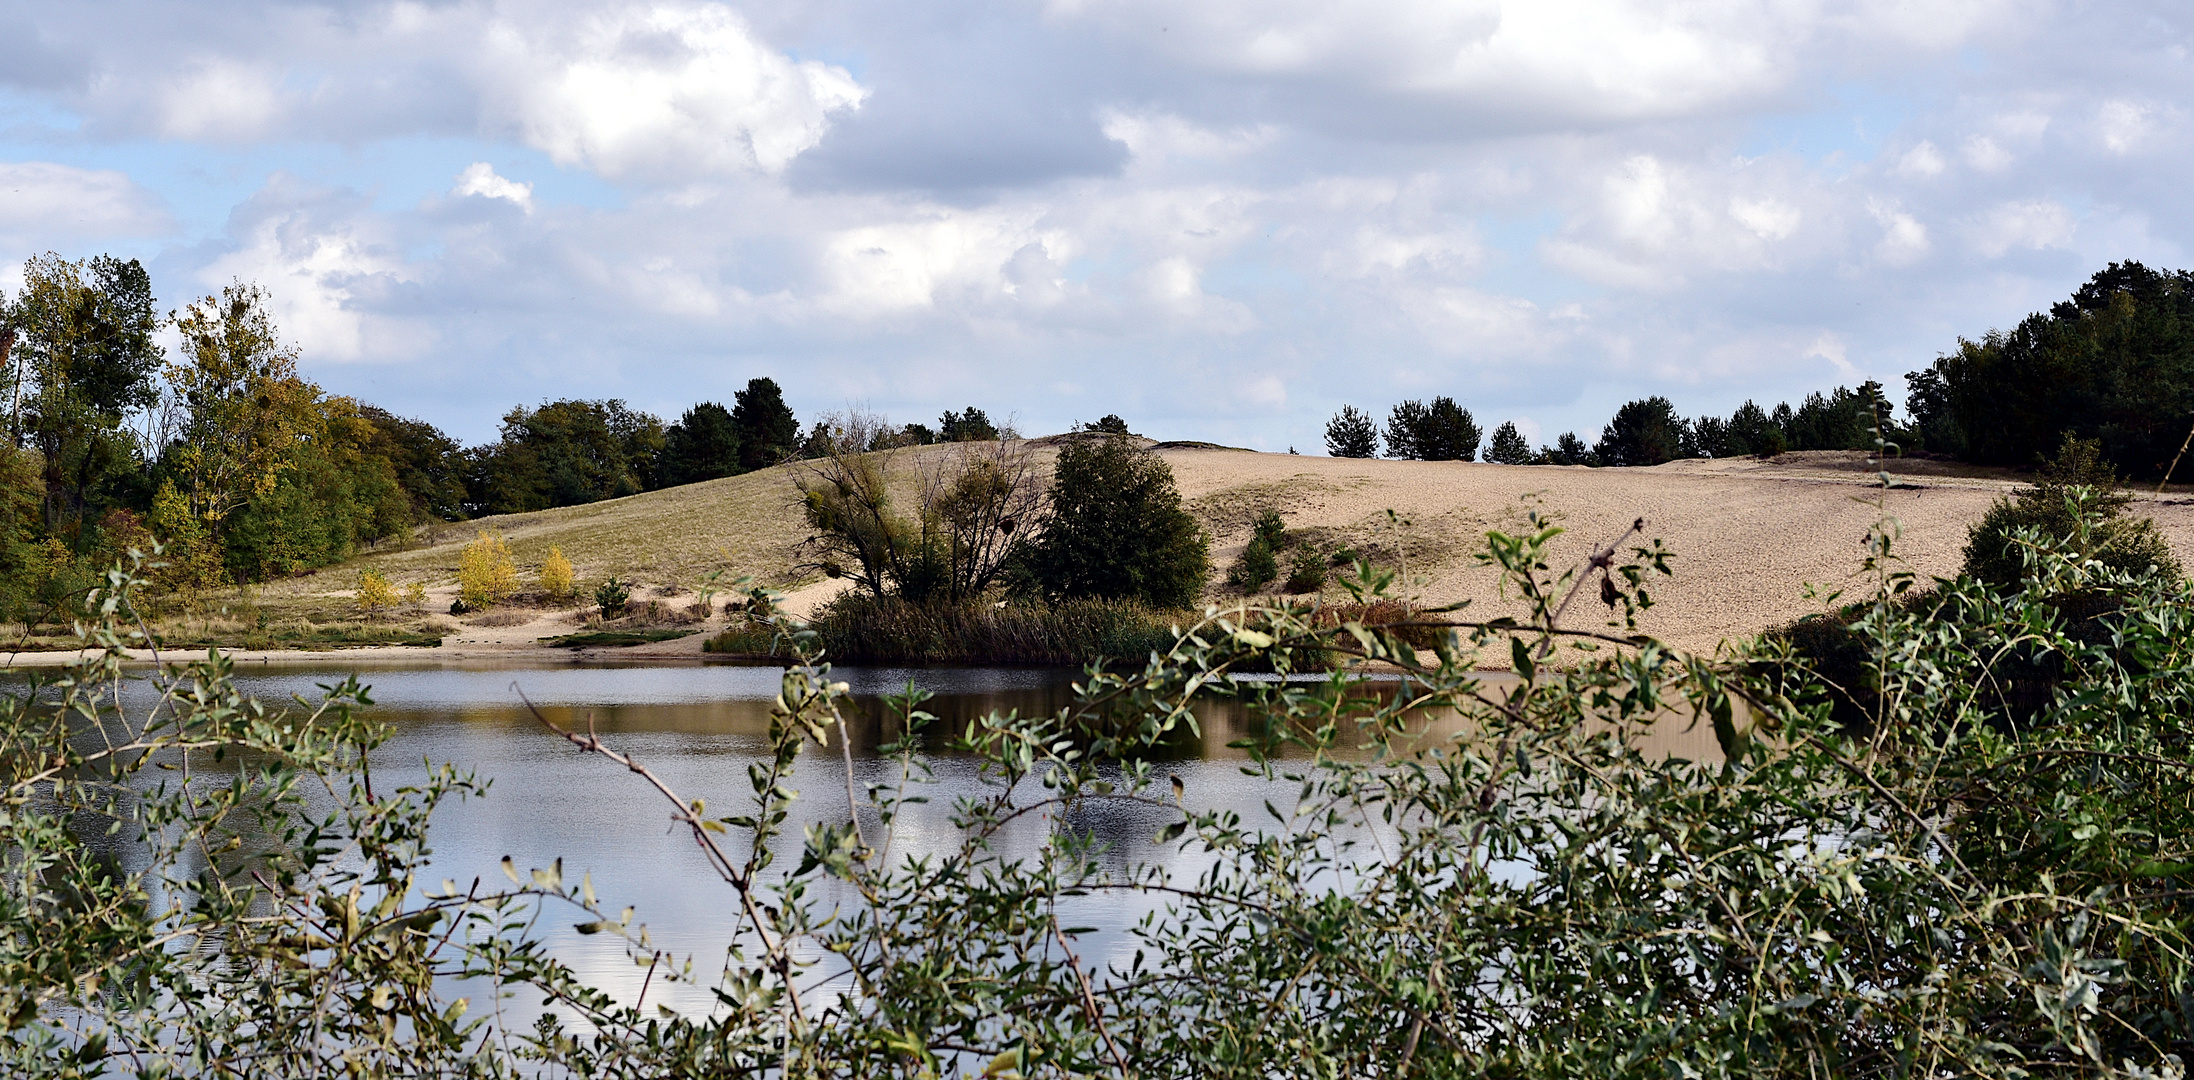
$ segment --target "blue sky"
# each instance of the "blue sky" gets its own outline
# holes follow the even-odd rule
[[[2159,3],[1524,0],[1263,0],[1005,0],[574,3],[456,1],[0,4],[0,286],[11,290],[32,253],[143,257],[170,308],[241,277],[265,284],[309,374],[324,385],[484,440],[510,405],[564,396],[617,396],[667,416],[769,374],[803,415],[856,404],[912,421],[972,403],[1037,433],[1116,411],[1149,435],[1312,451],[1331,412],[1442,393],[1548,441],[1565,429],[1591,434],[1623,400],[1659,392],[1691,415],[1877,377],[1902,397],[1902,376],[1956,343],[2045,306],[2113,259],[2186,266],[2190,77],[2186,18]]]

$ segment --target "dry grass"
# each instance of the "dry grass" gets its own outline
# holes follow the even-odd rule
[[[524,625],[534,621],[540,617],[540,612],[521,609],[496,608],[479,615],[466,617],[466,625],[478,627],[497,628]]]
[[[1642,627],[1682,646],[1709,649],[1726,636],[1754,633],[1819,609],[1802,597],[1805,582],[1838,588],[1858,563],[1861,539],[1878,514],[1865,482],[1874,469],[1862,453],[1787,454],[1777,460],[1683,461],[1655,468],[1603,470],[1321,458],[1182,447],[1162,448],[1185,500],[1215,537],[1214,565],[1228,566],[1248,538],[1248,523],[1266,509],[1279,510],[1292,532],[1320,548],[1354,547],[1388,569],[1407,562],[1406,594],[1434,604],[1470,599],[1472,618],[1514,612],[1473,557],[1488,530],[1520,528],[1530,496],[1572,530],[1553,549],[1558,561],[1577,557],[1639,516],[1679,554],[1679,577],[1661,586]],[[437,590],[430,609],[448,605],[460,547],[484,527],[507,537],[529,588],[550,546],[559,546],[579,570],[582,597],[613,573],[651,590],[692,590],[710,570],[786,588],[803,584],[795,551],[808,532],[797,505],[792,466],[605,502],[441,527],[435,543],[368,554],[354,564],[254,589],[248,598],[217,598],[217,603],[283,618],[345,614],[360,567],[373,567],[399,588],[420,580]],[[1938,462],[1892,463],[1901,485],[1886,507],[1905,527],[1900,549],[1921,574],[1953,572],[1967,529],[2017,475]],[[2154,514],[2182,560],[2194,560],[2194,505],[2177,497],[2136,501],[2133,513]],[[901,450],[894,466],[911,503],[917,468],[949,447]],[[1390,507],[1413,523],[1397,531],[1383,513]],[[1056,450],[1039,444],[1036,451],[1047,463]]]

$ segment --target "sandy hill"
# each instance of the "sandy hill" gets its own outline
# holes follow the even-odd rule
[[[1376,554],[1386,566],[1406,561],[1410,592],[1435,602],[1471,598],[1477,611],[1510,610],[1497,594],[1494,576],[1471,559],[1488,529],[1518,530],[1534,506],[1571,530],[1556,543],[1559,560],[1573,560],[1643,516],[1647,537],[1661,539],[1677,553],[1677,577],[1659,584],[1643,627],[1681,646],[1705,648],[1825,606],[1804,596],[1807,583],[1828,590],[1852,586],[1867,531],[1884,510],[1902,525],[1898,551],[1921,574],[1952,573],[1968,527],[2013,480],[1924,462],[1898,463],[1895,488],[1883,493],[1862,454],[1792,454],[1773,460],[1684,461],[1653,468],[1595,469],[1323,458],[1161,445],[1187,503],[1215,537],[1214,560],[1222,570],[1240,552],[1259,513],[1277,509],[1294,532],[1321,546],[1348,545]],[[376,567],[400,585],[423,580],[442,598],[453,592],[458,549],[480,529],[506,536],[528,578],[553,544],[575,563],[583,583],[612,574],[651,585],[690,585],[718,566],[796,589],[796,598],[812,604],[837,586],[796,573],[794,549],[808,534],[795,501],[794,466],[592,504],[439,527],[426,546],[369,554],[357,563],[268,588],[297,600],[344,595],[359,565]],[[2194,500],[2176,496],[2136,503],[2135,511],[2155,516],[2182,557],[2194,566]],[[949,447],[900,451],[893,467],[902,478]]]

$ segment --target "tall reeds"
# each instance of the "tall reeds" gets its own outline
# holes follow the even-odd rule
[[[1171,648],[1177,616],[1130,601],[1068,600],[1053,604],[917,604],[898,599],[848,594],[825,605],[808,624],[834,661],[863,663],[1081,665],[1105,658],[1139,661],[1153,651]],[[773,656],[782,651],[769,628],[735,625],[706,644],[709,652]]]

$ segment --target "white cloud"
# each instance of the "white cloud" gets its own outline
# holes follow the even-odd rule
[[[2097,130],[2105,146],[2114,154],[2123,155],[2138,149],[2152,130],[2151,111],[2148,107],[2121,99],[2113,99],[2103,103],[2098,110]]]
[[[170,138],[240,143],[262,135],[290,104],[282,89],[282,72],[277,64],[261,60],[242,61],[224,57],[210,57],[188,63],[167,81],[156,99],[159,132]]]
[[[1474,229],[1450,228],[1427,232],[1406,231],[1385,225],[1366,224],[1327,248],[1322,264],[1327,271],[1341,277],[1368,278],[1376,276],[1401,279],[1450,276],[1479,269],[1487,256],[1481,241]]]
[[[1107,109],[1100,116],[1102,134],[1125,145],[1137,163],[1145,166],[1180,159],[1219,163],[1240,158],[1271,144],[1279,133],[1276,127],[1268,124],[1232,129],[1219,129],[1201,125],[1169,113],[1129,113]]]
[[[19,252],[110,238],[159,236],[174,227],[157,198],[122,172],[35,161],[31,162],[0,162],[0,242]]]
[[[205,263],[196,277],[203,287],[213,289],[239,279],[267,287],[277,326],[313,361],[407,360],[432,345],[434,334],[420,323],[389,317],[381,311],[390,292],[416,279],[383,230],[382,220],[358,214],[339,198],[311,190],[279,174],[239,214],[235,248]]]
[[[533,185],[528,182],[516,182],[498,175],[489,163],[476,161],[459,174],[456,185],[451,189],[451,194],[460,197],[475,196],[508,201],[529,212],[533,209]]]
[[[1560,234],[1541,243],[1542,254],[1551,264],[1592,281],[1623,288],[1660,292],[1678,288],[1698,274],[1770,267],[1798,253],[1809,202],[1818,201],[1810,179],[1789,173],[1787,164],[1739,163],[1733,168],[1705,169],[1672,164],[1652,155],[1635,155],[1608,170],[1586,208],[1572,217]]]
[[[1807,358],[1825,360],[1833,367],[1839,380],[1856,380],[1860,374],[1847,357],[1847,347],[1838,335],[1831,333],[1821,333],[1804,353]]]
[[[1907,266],[1926,255],[1931,247],[1926,227],[1913,216],[1892,203],[1870,199],[1868,210],[1883,230],[1873,249],[1874,258],[1889,266]]]
[[[1102,26],[1118,41],[1205,71],[1266,81],[1332,87],[1343,93],[1403,95],[1493,111],[1509,122],[1666,118],[1772,96],[1793,83],[1811,62],[1950,49],[1970,39],[2020,0],[1950,0],[1934,3],[1877,1],[1849,7],[1757,0],[1673,5],[1636,0],[1364,0],[1346,5],[1307,0],[1212,0],[1186,5],[1160,0],[1049,0],[1048,10],[1058,23]]]
[[[2013,248],[2043,249],[2069,247],[2075,230],[2075,221],[2070,211],[2059,203],[2048,200],[2022,200],[1998,204],[1970,223],[1969,229],[1975,250],[1990,258],[2000,257]]]
[[[858,107],[869,93],[841,66],[793,58],[764,40],[736,9],[710,0],[648,0],[585,6],[552,0],[467,0],[433,5],[400,0],[363,4],[339,17],[310,6],[261,11],[245,25],[225,25],[215,13],[186,8],[204,24],[190,42],[147,41],[142,55],[117,62],[81,96],[94,128],[115,133],[232,144],[264,140],[339,141],[421,134],[509,139],[543,151],[559,164],[586,168],[608,177],[679,181],[697,177],[777,172],[821,140],[834,118]]]
[[[2001,172],[2013,162],[2013,156],[1993,139],[1982,135],[1972,135],[1965,140],[1964,153],[1967,162],[1974,168],[1984,172]]]
[[[605,175],[684,176],[757,170],[774,173],[820,141],[833,115],[859,106],[868,92],[843,68],[812,61],[794,61],[760,40],[740,14],[723,4],[667,4],[605,11],[571,24],[541,26],[516,18],[497,19],[484,39],[490,115],[513,124],[527,143],[545,151],[559,164],[582,165]]]
[[[934,309],[943,300],[988,292],[1005,293],[1009,284],[1003,271],[1032,245],[1044,252],[1044,239],[1025,217],[1008,214],[933,210],[921,219],[843,229],[822,242],[826,293],[818,299],[833,312],[867,319],[915,309]]]
[[[1802,219],[1802,213],[1796,208],[1771,199],[1750,200],[1742,198],[1732,198],[1730,205],[1731,216],[1763,240],[1772,241],[1786,239],[1796,231]]]
[[[1922,140],[1899,157],[1893,171],[1897,175],[1913,178],[1936,177],[1945,171],[1947,164],[1941,153],[1931,141]]]

